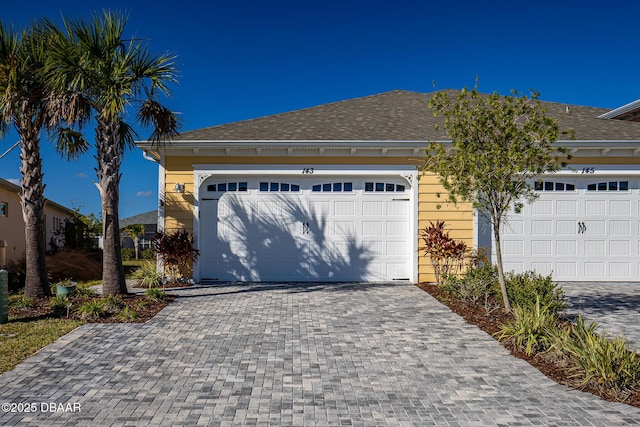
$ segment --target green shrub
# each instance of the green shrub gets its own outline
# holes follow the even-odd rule
[[[640,359],[636,351],[628,347],[623,337],[617,337],[611,340],[605,335],[597,333],[598,324],[594,322],[587,325],[581,314],[573,324],[556,334],[554,343],[555,347],[575,362],[578,366],[574,375],[584,377],[582,384],[592,383],[604,393],[615,396],[619,394],[636,390],[640,387]]]
[[[508,339],[512,339],[516,348],[524,352],[529,356],[535,353],[545,351],[551,347],[554,342],[554,338],[558,320],[556,312],[552,308],[542,305],[539,296],[532,310],[521,306],[515,306],[513,309],[514,320],[510,321],[505,324],[501,325],[500,330],[496,335],[498,340],[501,341]]]
[[[75,291],[74,296],[81,296],[92,297],[97,295],[98,294],[95,290],[90,287],[84,286],[77,286]]]
[[[166,299],[167,298],[167,294],[166,293],[163,289],[155,287],[151,287],[146,290],[144,294],[148,299],[156,301],[162,301]]]
[[[137,279],[139,286],[148,287],[160,287],[163,281],[163,277],[162,273],[158,271],[157,267],[155,262],[146,261],[132,274],[132,278]]]
[[[140,258],[144,260],[151,260],[155,261],[156,259],[156,255],[149,249],[145,249],[147,250],[142,250],[140,253]]]
[[[491,298],[495,293],[498,278],[497,273],[497,268],[489,263],[478,267],[470,267],[466,272],[459,276],[452,275],[448,275],[443,282],[443,289],[448,292],[452,296],[465,302],[474,304],[482,301],[488,309],[491,304]]]
[[[133,248],[123,248],[121,249],[122,259],[123,261],[134,260],[135,258],[135,249]]]
[[[96,299],[82,304],[78,306],[77,311],[81,318],[86,320],[97,319],[104,316],[106,314],[105,309],[105,304],[103,300]]]
[[[8,301],[9,307],[13,309],[26,309],[34,307],[35,303],[33,299],[28,297],[24,296],[24,294],[15,294],[9,296]]]
[[[103,308],[106,313],[117,313],[123,309],[125,305],[121,297],[116,295],[110,295],[102,300]]]
[[[67,297],[60,296],[56,296],[51,298],[49,303],[49,307],[56,316],[68,315],[70,309],[72,305]]]
[[[129,306],[125,304],[124,308],[121,309],[116,316],[117,319],[125,322],[130,321],[137,319],[138,315],[136,311]]]
[[[547,308],[553,312],[558,313],[566,308],[565,296],[563,290],[559,287],[551,280],[551,276],[543,276],[533,272],[530,271],[518,274],[508,273],[506,277],[507,292],[510,301],[513,306],[519,306],[533,310],[536,303],[536,298],[539,297],[540,301],[540,305]]]

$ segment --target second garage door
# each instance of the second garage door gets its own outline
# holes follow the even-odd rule
[[[376,281],[409,280],[411,276],[410,193],[406,180],[398,177],[378,177],[371,179],[360,177],[341,177],[303,178],[287,176],[269,176],[246,179],[231,177],[213,177],[206,180],[200,191],[199,245],[201,253],[198,261],[201,278],[206,280],[295,281]]]
[[[614,176],[593,176],[571,178],[554,177],[540,181],[535,185],[540,197],[532,204],[525,206],[521,214],[511,214],[503,232],[503,251],[506,270],[522,271],[534,270],[542,274],[551,274],[556,281],[640,281],[640,245],[639,210],[640,200],[637,178]]]

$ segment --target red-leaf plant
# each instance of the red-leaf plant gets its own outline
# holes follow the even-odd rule
[[[421,232],[421,236],[425,243],[425,255],[430,257],[434,272],[437,284],[441,285],[446,276],[459,273],[463,267],[464,263],[465,257],[469,251],[465,242],[452,239],[444,229],[445,225],[444,221],[437,221],[436,223],[430,222],[429,226],[424,228]]]

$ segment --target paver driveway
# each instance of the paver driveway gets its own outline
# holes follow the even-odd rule
[[[0,425],[186,425],[317,425],[321,426],[452,425],[640,425],[640,409],[606,401],[553,383],[526,363],[511,356],[490,337],[461,319],[418,288],[407,284],[296,284],[230,284],[180,290],[181,297],[145,325],[84,325],[1,377],[0,402],[36,404],[36,413],[1,413]],[[64,405],[51,407],[49,401]]]

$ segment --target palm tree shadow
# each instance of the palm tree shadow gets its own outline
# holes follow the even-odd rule
[[[216,280],[227,281],[241,280],[261,282],[278,280],[297,281],[327,280],[333,282],[365,281],[371,278],[370,266],[373,256],[356,237],[355,232],[334,221],[330,221],[329,212],[321,205],[312,207],[296,198],[274,195],[272,199],[255,201],[250,203],[235,193],[224,193],[217,203],[217,224],[213,245],[201,255],[201,261],[215,263],[209,270],[216,270]]]

